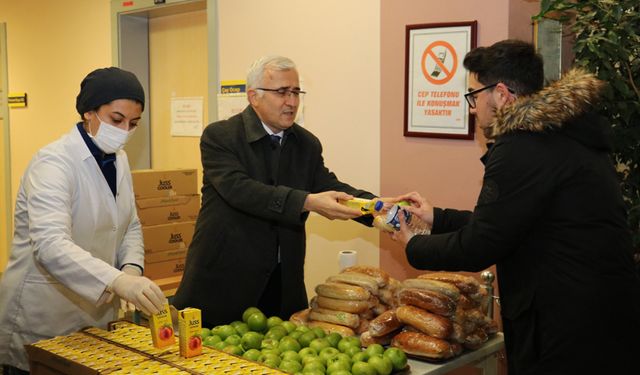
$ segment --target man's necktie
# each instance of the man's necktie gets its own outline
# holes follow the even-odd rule
[[[278,148],[281,144],[281,137],[277,135],[273,134],[270,135],[271,141],[271,145],[272,149],[274,149]]]

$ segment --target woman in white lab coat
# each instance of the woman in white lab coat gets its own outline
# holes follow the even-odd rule
[[[147,313],[157,313],[166,300],[158,286],[142,275],[144,251],[140,224],[136,212],[129,165],[123,147],[134,132],[144,107],[144,91],[134,74],[117,68],[106,68],[93,71],[82,81],[76,107],[83,121],[73,126],[69,133],[38,151],[31,161],[21,180],[15,211],[15,230],[9,263],[0,282],[0,362],[6,374],[21,374],[28,370],[27,356],[23,345],[60,335],[65,335],[87,326],[104,326],[117,317],[117,306],[112,299],[114,295],[120,297],[121,306],[127,308],[135,307]]]

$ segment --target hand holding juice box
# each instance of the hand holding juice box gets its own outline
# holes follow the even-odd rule
[[[168,302],[165,302],[163,309],[159,313],[150,315],[149,322],[153,344],[157,348],[163,348],[171,345],[175,343],[175,339],[170,311]]]
[[[202,330],[201,319],[201,311],[196,308],[186,308],[178,312],[179,332],[179,337],[180,355],[187,358],[200,355],[202,351],[202,341],[201,334]]]

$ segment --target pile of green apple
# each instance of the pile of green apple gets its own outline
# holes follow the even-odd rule
[[[312,328],[302,325],[297,325],[290,321],[285,321],[275,316],[267,318],[258,308],[250,307],[243,312],[242,321],[235,321],[229,324],[217,326],[211,329],[202,328],[202,339],[204,345],[293,374],[316,375],[387,375],[406,368],[407,358],[404,352],[396,347],[386,349],[377,343],[362,349],[359,337],[343,337],[337,333],[327,333],[320,328]]]

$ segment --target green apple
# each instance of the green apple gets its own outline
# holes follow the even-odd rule
[[[353,375],[377,375],[377,373],[375,369],[369,364],[366,362],[358,361],[353,364],[351,371]]]
[[[338,346],[339,341],[343,338],[342,337],[339,333],[335,332],[332,332],[326,336],[327,339],[330,343],[332,347],[337,348]]]
[[[311,329],[315,334],[317,336],[315,337],[322,338],[326,336],[326,332],[321,328],[319,327],[315,327]]]
[[[324,363],[328,363],[329,360],[333,357],[340,353],[338,349],[331,347],[326,347],[319,352],[318,356],[322,359]]]
[[[289,321],[284,321],[280,324],[288,331],[286,332],[291,333],[295,330],[297,326],[293,322]]]
[[[274,339],[279,340],[286,336],[288,333],[284,327],[280,326],[276,326],[271,328],[270,328],[265,335],[265,338],[270,338]]]
[[[292,360],[297,362],[301,362],[302,357],[301,356],[298,352],[292,350],[288,350],[281,353],[280,356],[283,360]]]
[[[251,349],[260,349],[261,347],[262,341],[264,337],[263,335],[257,332],[249,331],[242,336],[241,343],[242,347],[246,350]]]
[[[272,316],[267,319],[267,327],[270,328],[280,325],[284,322],[283,321],[280,317],[276,316]]]
[[[288,336],[284,336],[280,341],[278,347],[278,349],[282,352],[291,350],[296,352],[300,351],[302,347],[300,343],[295,339],[291,337]]]
[[[304,363],[303,372],[312,371],[321,371],[323,374],[326,370],[326,368],[324,364],[318,359],[319,360],[310,361],[305,364]]]
[[[314,349],[319,353],[322,349],[326,348],[331,347],[331,346],[328,340],[324,338],[317,338],[313,340],[312,340],[308,347],[310,347]]]
[[[347,362],[343,361],[337,361],[329,364],[328,363],[327,370],[326,369],[327,374],[333,375],[336,372],[341,370],[346,371],[350,371],[351,369],[351,364]]]
[[[382,345],[378,344],[370,344],[365,350],[365,351],[370,357],[376,355],[382,355],[384,352],[384,348]]]
[[[385,350],[383,356],[389,359],[392,363],[394,371],[403,370],[407,365],[407,358],[405,352],[398,348],[389,348]]]
[[[261,349],[274,349],[278,347],[279,343],[279,341],[271,338],[266,338],[262,340],[261,345]]]
[[[378,354],[370,357],[367,363],[372,366],[376,371],[378,375],[390,375],[393,370],[393,366],[390,359],[383,356],[383,355]]]
[[[261,313],[261,311],[256,307],[249,307],[243,312],[242,317],[243,322],[247,322],[249,316],[255,313]]]
[[[251,361],[257,362],[262,354],[259,350],[255,349],[248,349],[242,356],[245,358]]]
[[[207,328],[202,328],[201,331],[201,337],[203,340],[210,336],[211,334],[211,330]]]
[[[309,347],[310,343],[317,338],[314,332],[312,331],[306,331],[308,332],[304,332],[299,336],[298,341],[301,345],[303,347]]]
[[[362,352],[355,353],[352,357],[352,362],[359,362],[357,361],[367,362],[369,358],[369,356],[367,352],[361,351]]]
[[[242,355],[243,353],[243,351],[241,347],[237,345],[226,345],[222,350],[227,353],[235,355]]]
[[[216,344],[223,341],[222,340],[219,335],[211,335],[204,338],[203,343],[203,345],[207,346],[212,347]]]
[[[282,360],[278,368],[281,370],[292,374],[298,372],[302,370],[302,366],[299,362],[291,360]]]
[[[302,357],[310,355],[313,356],[317,356],[318,354],[318,353],[315,349],[307,347],[306,348],[302,348],[299,352],[300,356]]]

